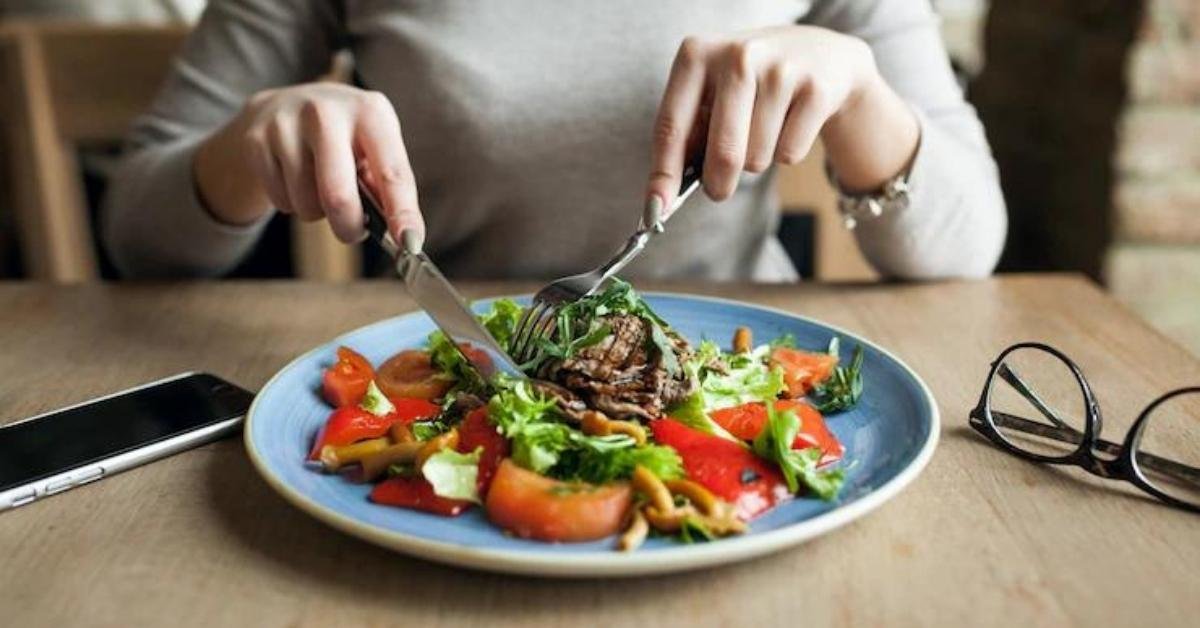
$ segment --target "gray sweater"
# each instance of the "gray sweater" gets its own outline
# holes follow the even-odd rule
[[[932,12],[924,0],[711,0],[539,0],[403,2],[352,0],[214,0],[185,46],[156,101],[131,129],[128,155],[113,180],[102,220],[103,240],[120,271],[131,276],[213,276],[230,270],[253,247],[267,221],[241,228],[216,222],[197,199],[192,172],[193,154],[205,137],[236,114],[249,95],[262,89],[310,81],[327,70],[335,50],[348,46],[364,86],[388,95],[401,121],[428,227],[427,249],[449,275],[463,277],[547,277],[580,271],[607,258],[638,222],[649,162],[652,123],[676,48],[686,35],[740,31],[774,24],[811,23],[858,36],[870,44],[885,80],[917,111],[923,137],[910,176],[911,208],[860,225],[855,234],[866,257],[884,275],[911,278],[985,275],[995,268],[1007,222],[995,168],[981,125],[954,81]],[[778,209],[770,171],[761,176],[746,175],[732,199],[718,205],[698,193],[671,221],[666,231],[627,272],[628,276],[783,281],[797,276],[775,237]]]

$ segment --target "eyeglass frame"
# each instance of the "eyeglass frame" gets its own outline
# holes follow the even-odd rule
[[[1200,393],[1200,386],[1179,388],[1159,396],[1143,409],[1120,444],[1099,438],[1103,422],[1100,407],[1085,376],[1076,363],[1056,348],[1037,342],[1020,342],[1005,348],[992,363],[977,405],[969,412],[968,421],[973,429],[1008,453],[1028,460],[1050,464],[1078,466],[1099,477],[1126,481],[1167,504],[1192,512],[1200,513],[1200,504],[1189,503],[1164,492],[1147,480],[1140,464],[1179,480],[1200,486],[1200,469],[1144,452],[1136,457],[1149,418],[1160,405],[1180,395]],[[1005,438],[996,423],[994,414],[1001,414],[1005,427],[1070,444],[1079,431],[1058,418],[1005,363],[1006,356],[1020,349],[1035,349],[1045,351],[1061,360],[1070,370],[1080,386],[1084,399],[1086,412],[1082,435],[1075,450],[1062,456],[1043,455],[1022,449]],[[989,403],[993,380],[998,375],[1010,384],[1054,426],[1004,413],[997,413],[990,409]],[[1096,455],[1097,450],[1114,457],[1107,460]],[[1064,432],[1071,435],[1067,441]]]

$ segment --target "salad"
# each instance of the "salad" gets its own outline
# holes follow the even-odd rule
[[[426,348],[403,350],[376,366],[349,347],[341,347],[322,377],[322,395],[333,411],[315,437],[307,460],[320,471],[341,474],[348,481],[372,483],[371,502],[452,517],[480,507],[489,521],[512,535],[549,542],[580,542],[615,536],[618,549],[634,550],[651,534],[669,536],[688,543],[744,533],[749,522],[783,501],[799,497],[835,500],[843,482],[843,446],[826,426],[825,417],[852,408],[861,397],[863,354],[859,346],[843,364],[837,338],[821,350],[798,349],[789,335],[756,345],[748,328],[733,329],[729,351],[707,338],[694,345],[663,321],[627,283],[614,279],[605,291],[561,308],[551,337],[540,341],[535,358],[520,366],[529,379],[500,376],[486,382],[461,354],[478,350],[464,345],[461,353],[441,331],[431,333]],[[516,302],[500,298],[480,320],[503,347],[510,342],[523,310]]]

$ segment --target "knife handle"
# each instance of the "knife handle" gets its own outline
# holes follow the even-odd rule
[[[358,184],[360,199],[364,216],[364,227],[370,239],[376,243],[395,259],[398,255],[399,248],[389,232],[387,221],[382,212],[379,204],[372,193],[360,179]]]

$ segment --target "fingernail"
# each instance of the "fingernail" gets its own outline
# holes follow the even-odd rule
[[[409,228],[403,231],[401,235],[402,247],[407,254],[414,255],[421,253],[423,245],[423,239],[419,233],[414,229]]]
[[[661,231],[662,227],[662,214],[664,205],[661,197],[655,194],[648,199],[644,208],[643,221],[643,226],[653,228]]]

